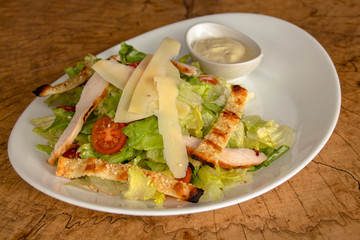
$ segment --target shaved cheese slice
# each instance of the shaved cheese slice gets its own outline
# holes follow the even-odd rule
[[[151,59],[152,55],[150,55],[150,54],[146,56],[136,68],[126,84],[122,94],[119,102],[114,120],[116,121],[114,122],[121,122],[126,123],[137,120],[145,118],[149,116],[149,114],[137,113],[133,113],[128,111],[129,105],[133,96],[134,89],[135,89],[141,76],[148,65]]]
[[[154,114],[157,108],[158,95],[154,81],[154,76],[162,76],[166,74],[166,68],[168,65],[170,59],[178,55],[180,48],[180,43],[173,39],[165,38],[162,42],[152,58],[148,66],[141,77],[136,88],[135,89],[132,100],[131,100],[128,111],[136,113],[143,113]]]
[[[127,82],[134,70],[134,68],[126,65],[111,61],[107,60],[101,60],[97,62],[91,67],[100,75],[100,76],[113,85],[117,87],[122,90],[123,90]]]
[[[177,81],[177,85],[179,85],[180,81],[185,81],[180,78],[180,72],[178,68],[171,62],[173,61],[169,61],[169,63],[166,69],[166,76],[172,77],[173,78]],[[180,120],[186,117],[189,113],[191,110],[190,106],[184,102],[179,100],[176,100],[176,106]]]
[[[181,129],[179,122],[178,113],[176,107],[176,98],[178,94],[178,87],[179,81],[178,79],[166,76],[155,76],[154,80],[156,84],[157,89],[159,96],[159,109],[157,113],[159,127],[159,131],[163,138],[164,148],[164,157],[168,166],[170,170],[173,174],[175,178],[183,178],[186,174],[188,163],[188,157],[185,143],[182,138]]]

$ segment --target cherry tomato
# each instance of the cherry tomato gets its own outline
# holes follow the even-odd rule
[[[182,181],[186,183],[189,183],[191,179],[192,175],[192,171],[189,165],[188,165],[185,177],[181,178],[179,178],[176,180]]]
[[[124,123],[117,123],[113,121],[110,117],[106,116],[97,120],[94,125],[92,129],[92,145],[97,152],[104,154],[111,154],[119,151],[125,144],[127,137],[122,131],[122,128],[127,125]]]
[[[216,78],[212,76],[199,76],[199,80],[203,82],[205,82],[215,85],[219,84],[218,83],[218,82]]]
[[[69,158],[71,159],[75,159],[80,157],[79,154],[81,154],[77,152],[77,148],[79,147],[73,147],[75,148],[71,148],[66,151],[63,155],[63,157]]]
[[[127,65],[135,68],[141,63],[139,62],[134,62],[136,63],[131,63]]]
[[[70,107],[68,106],[64,106],[66,105],[62,106],[58,106],[57,108],[61,108],[65,110],[66,111],[71,112],[69,111],[75,112],[75,106]]]

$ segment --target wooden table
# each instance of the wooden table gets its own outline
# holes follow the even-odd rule
[[[360,2],[356,0],[343,1],[337,0],[322,1],[302,0],[254,0],[250,1],[222,0],[195,1],[191,0],[128,1],[82,0],[73,1],[47,0],[36,1],[22,0],[9,1],[1,0],[0,5],[0,104],[0,183],[0,239],[197,239],[360,239],[360,72]],[[8,139],[12,128],[23,111],[35,98],[31,91],[40,85],[52,82],[62,75],[65,67],[72,65],[89,53],[98,53],[122,41],[159,27],[182,20],[204,15],[226,12],[247,12],[265,14],[286,20],[306,30],[322,44],[331,57],[339,74],[342,94],[341,114],[335,130],[327,144],[311,163],[298,174],[272,191],[244,203],[221,209],[197,214],[165,217],[138,217],[103,213],[78,207],[59,201],[36,190],[19,177],[10,164],[7,151]]]

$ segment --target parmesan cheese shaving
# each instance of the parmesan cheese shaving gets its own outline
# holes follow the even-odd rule
[[[134,91],[133,96],[128,109],[129,112],[138,113],[146,113],[151,115],[154,114],[157,108],[158,95],[154,81],[154,76],[164,76],[170,59],[178,55],[180,48],[180,43],[173,39],[165,38],[162,42],[152,58],[140,79]]]
[[[115,117],[115,122],[122,122],[126,123],[137,120],[145,118],[149,116],[149,114],[137,113],[133,113],[128,111],[129,106],[132,98],[133,96],[134,89],[135,89],[138,83],[141,76],[148,65],[152,56],[150,54],[146,56],[136,68],[126,84],[120,99],[117,109]]]
[[[164,148],[164,157],[167,164],[170,170],[173,174],[175,178],[183,178],[186,174],[188,163],[188,157],[185,143],[182,138],[181,129],[179,122],[178,112],[176,106],[176,98],[178,94],[178,89],[179,79],[174,78],[166,76],[157,76],[154,78],[159,96],[159,109],[157,114],[159,127],[159,131],[163,138]]]
[[[117,87],[122,90],[123,90],[127,82],[134,70],[134,68],[126,65],[106,60],[101,60],[97,62],[91,67],[100,75],[100,76],[113,85]]]

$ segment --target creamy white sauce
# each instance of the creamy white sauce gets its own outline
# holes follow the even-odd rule
[[[237,63],[247,61],[253,58],[254,56],[250,50],[248,46],[239,41],[233,39],[227,38],[206,38],[208,39],[203,39],[196,42],[193,47],[194,51],[203,57],[211,61],[222,63]]]

